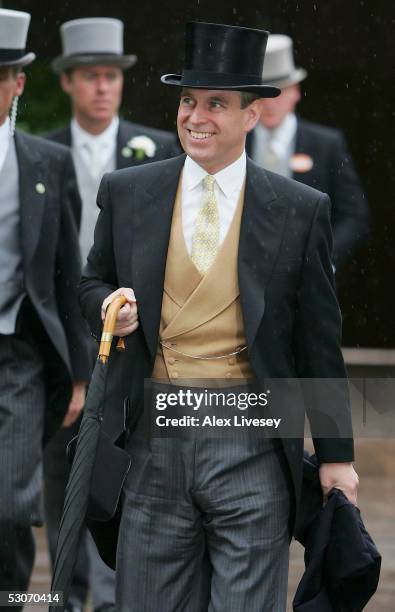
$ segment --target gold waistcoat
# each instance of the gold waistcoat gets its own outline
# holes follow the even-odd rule
[[[183,379],[249,379],[254,377],[248,358],[248,353],[245,349],[237,355],[218,359],[197,359],[190,356],[214,357],[231,354],[238,351],[246,345],[243,320],[241,308],[237,275],[237,261],[240,226],[244,200],[244,186],[241,191],[236,210],[227,235],[209,271],[203,277],[199,272],[191,260],[185,243],[182,224],[182,178],[180,178],[174,209],[166,266],[160,328],[160,338],[152,378],[172,381],[178,384]]]

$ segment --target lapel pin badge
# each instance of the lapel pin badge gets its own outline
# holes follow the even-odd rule
[[[293,172],[298,173],[304,173],[310,171],[313,167],[314,163],[312,157],[306,154],[302,153],[297,153],[292,156],[289,163],[290,168]]]
[[[38,194],[44,194],[46,190],[45,185],[43,183],[39,182],[40,183],[37,183],[35,187]]]
[[[124,146],[121,151],[122,156],[126,158],[130,158],[132,155],[133,154],[131,148],[127,146]]]

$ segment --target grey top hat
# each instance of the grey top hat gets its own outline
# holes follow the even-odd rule
[[[25,66],[31,63],[36,57],[34,53],[26,53],[25,49],[28,30],[30,19],[30,14],[24,12],[5,9],[0,8],[0,66]]]
[[[293,44],[292,40],[289,36],[274,34],[269,36],[264,61],[262,77],[263,81],[268,85],[276,86],[281,89],[300,82],[306,78],[308,72],[304,69],[295,67],[293,55]]]
[[[127,69],[136,63],[137,59],[136,55],[123,55],[123,24],[121,20],[110,18],[81,18],[64,23],[61,27],[62,55],[54,59],[51,65],[54,71],[59,73],[69,69],[85,65],[104,64],[116,65],[123,69]]]

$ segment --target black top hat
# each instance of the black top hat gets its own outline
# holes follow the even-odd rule
[[[269,32],[261,30],[227,25],[198,22],[187,22],[186,29],[185,61],[182,75],[168,74],[162,76],[161,81],[166,84],[185,87],[209,89],[222,89],[251,92],[264,97],[277,97],[280,93],[280,89],[264,84],[262,77],[263,61]]]

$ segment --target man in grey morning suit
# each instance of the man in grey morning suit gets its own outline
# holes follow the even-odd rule
[[[99,337],[105,309],[115,295],[124,294],[129,302],[119,312],[115,335],[125,337],[126,352],[113,354],[107,385],[103,429],[116,444],[125,428],[125,401],[130,400],[131,418],[126,448],[133,459],[124,489],[117,553],[117,611],[122,612],[157,612],[159,601],[161,612],[284,612],[286,604],[289,539],[300,497],[303,439],[178,439],[144,439],[141,411],[144,378],[181,381],[185,379],[312,378],[344,378],[345,370],[340,348],[340,314],[335,295],[330,255],[329,197],[315,190],[261,169],[245,156],[245,138],[260,118],[260,98],[278,95],[278,89],[264,85],[260,76],[268,32],[244,28],[195,22],[187,24],[185,67],[182,75],[164,75],[162,82],[182,88],[177,125],[185,156],[104,176],[98,197],[100,209],[95,238],[81,282],[80,301],[93,333]],[[357,478],[352,466],[353,448],[352,439],[321,439],[316,436],[314,442],[320,465],[320,480],[325,493],[336,484],[355,504]],[[333,405],[333,417],[349,423],[348,406],[346,402]],[[293,410],[303,427],[304,409],[311,416],[310,407],[299,404]],[[98,465],[96,475],[102,473],[102,495],[106,495],[106,466]]]
[[[61,26],[62,54],[53,61],[52,67],[59,74],[62,88],[70,98],[73,116],[68,126],[48,134],[47,138],[71,147],[82,201],[82,214],[79,238],[82,260],[84,264],[93,241],[93,233],[98,214],[96,198],[102,175],[117,168],[124,168],[171,157],[180,153],[175,134],[129,122],[118,117],[124,79],[123,71],[134,65],[137,60],[135,55],[123,55],[123,23],[117,19],[103,18],[84,18],[66,22]],[[82,542],[68,606],[68,610],[77,612],[83,608],[90,582],[95,612],[114,608],[114,574],[98,557],[94,544],[89,540]],[[68,441],[77,434],[79,422],[72,426],[59,432],[48,447],[45,456],[45,491],[46,513],[51,554],[54,559],[60,517],[64,498],[64,492],[69,473],[69,467],[65,454],[65,447]],[[97,353],[97,345],[92,340],[92,351],[95,358]]]
[[[266,83],[274,85],[281,89],[281,95],[274,100],[267,100],[263,103],[260,121],[247,140],[247,151],[256,162],[265,168],[291,178],[327,193],[330,197],[332,206],[331,217],[333,232],[333,263],[336,268],[348,260],[353,252],[367,237],[369,226],[369,212],[367,200],[351,156],[343,133],[339,130],[308,121],[295,114],[295,110],[301,98],[300,83],[308,75],[305,70],[294,66],[292,39],[287,36],[274,34],[269,37],[263,70],[263,78]]]
[[[31,526],[42,524],[41,500],[42,442],[58,428],[64,419],[70,423],[78,418],[84,402],[86,384],[89,378],[88,356],[84,323],[77,302],[77,288],[80,266],[77,229],[73,212],[79,215],[80,201],[71,156],[66,148],[14,130],[18,98],[23,93],[25,78],[23,68],[34,60],[34,54],[24,52],[30,16],[23,12],[0,9],[0,374],[0,590],[27,590],[33,565],[35,549]]]

